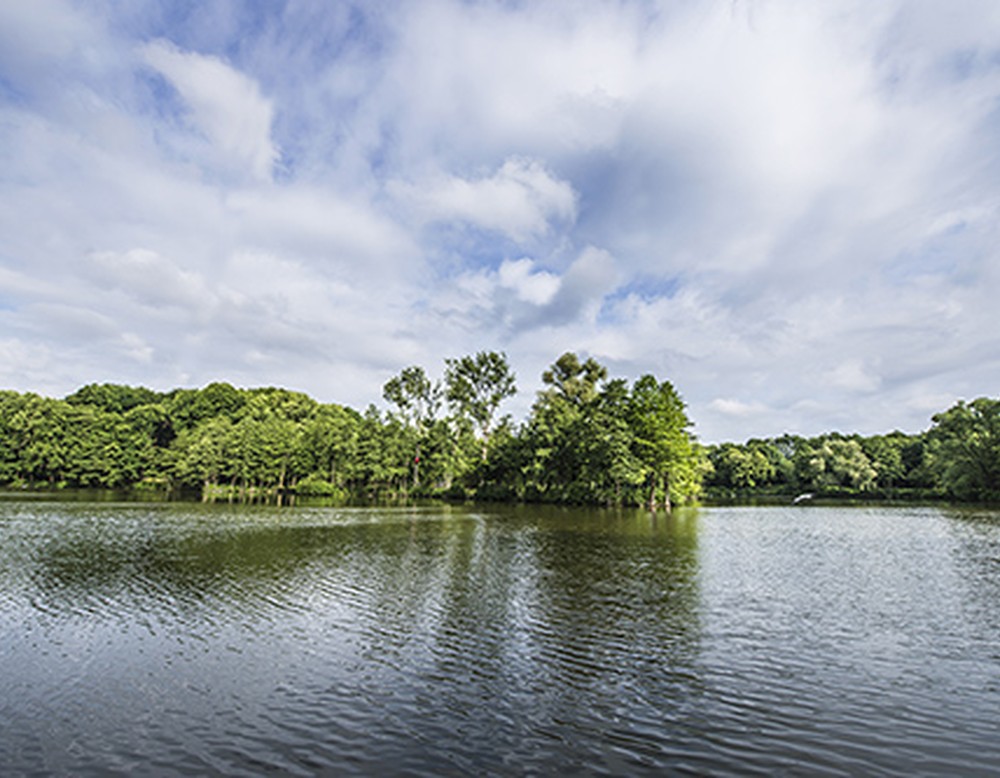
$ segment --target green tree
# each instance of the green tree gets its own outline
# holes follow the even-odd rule
[[[876,435],[860,440],[861,446],[876,472],[876,484],[879,489],[890,490],[898,486],[904,481],[906,474],[906,469],[903,458],[903,450],[911,441],[910,437],[900,432],[895,432],[888,435]]]
[[[51,484],[62,482],[69,464],[69,455],[67,437],[67,416],[71,407],[67,403],[28,393],[13,407],[6,423],[12,453],[17,462],[15,469],[17,480],[29,483],[35,483],[47,481]]]
[[[629,425],[630,397],[627,382],[622,379],[615,379],[606,383],[601,389],[589,419],[590,433],[588,437],[592,444],[588,459],[600,501],[617,505],[623,504],[628,494],[644,480],[643,467],[634,450],[632,430]]]
[[[64,399],[71,405],[89,405],[113,413],[123,413],[140,406],[161,403],[162,395],[144,387],[134,387],[107,383],[103,384],[94,383],[84,386]]]
[[[403,426],[397,418],[391,416],[384,422],[377,408],[371,403],[364,413],[359,426],[357,450],[358,486],[364,495],[371,499],[400,494],[408,474],[408,469],[405,464],[409,443],[404,437]]]
[[[334,404],[320,406],[315,416],[304,423],[298,453],[300,470],[339,489],[347,489],[357,477],[357,453],[359,429],[361,418],[357,412]]]
[[[607,378],[607,369],[592,358],[588,358],[585,362],[581,363],[576,353],[566,352],[558,358],[552,366],[542,374],[543,383],[552,388],[543,391],[543,398],[561,397],[569,403],[581,408],[597,399],[599,384]]]
[[[505,354],[490,351],[447,360],[445,378],[447,399],[458,412],[472,420],[478,428],[481,441],[481,455],[483,462],[487,458],[489,438],[494,417],[502,401],[516,394],[516,377],[510,368]]]
[[[654,511],[659,503],[657,495],[662,493],[663,505],[669,512],[672,502],[672,494],[682,497],[694,496],[698,487],[698,473],[702,466],[689,431],[691,423],[687,416],[684,402],[669,381],[659,382],[651,375],[643,375],[633,386],[630,403],[629,418],[634,437],[636,454],[647,470],[649,483],[648,507]]]
[[[301,425],[277,415],[247,415],[233,427],[231,453],[233,457],[237,475],[244,490],[244,495],[264,495],[271,489],[280,494],[294,479],[297,474],[289,472],[289,466],[293,460],[293,454],[298,447]]]
[[[422,459],[422,447],[429,433],[441,404],[442,389],[439,383],[430,381],[421,367],[412,366],[402,370],[400,374],[387,381],[383,388],[383,397],[397,406],[399,415],[405,426],[413,431],[414,445],[412,461],[412,483],[414,490],[420,487],[420,467]]]
[[[164,403],[176,431],[193,428],[200,422],[208,419],[224,416],[235,422],[246,403],[247,394],[227,383],[215,381],[201,389],[175,389],[165,396]]]
[[[858,439],[834,439],[826,440],[821,449],[821,453],[826,463],[826,469],[834,485],[846,486],[859,491],[871,491],[875,487],[877,472],[862,447]]]
[[[718,485],[743,490],[759,488],[770,484],[778,472],[773,457],[769,455],[769,447],[761,441],[753,441],[743,445],[728,443],[712,448],[711,459],[715,474],[715,481]]]
[[[946,493],[961,499],[988,500],[1000,500],[1000,400],[982,397],[968,403],[961,401],[951,408],[932,417],[934,425],[927,435],[930,449],[931,468]]]
[[[178,453],[175,469],[176,476],[181,483],[192,485],[198,484],[202,486],[203,494],[207,494],[211,487],[218,486],[223,478],[235,478],[236,450],[233,423],[226,415],[203,420],[195,429],[184,431],[175,441],[175,449]]]
[[[606,378],[607,370],[591,357],[582,363],[576,354],[568,352],[560,356],[541,376],[545,388],[538,392],[527,432],[532,453],[529,467],[531,488],[539,499],[558,502],[600,502],[607,486],[608,474],[600,465],[607,465],[607,452],[603,450],[605,435],[615,424],[601,424],[601,420],[611,409],[610,402],[601,407],[600,383]]]

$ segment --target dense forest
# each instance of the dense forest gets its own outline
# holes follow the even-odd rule
[[[280,500],[296,495],[375,500],[435,496],[454,498],[667,506],[696,498],[709,465],[706,451],[695,442],[682,399],[671,384],[645,375],[630,386],[622,379],[608,380],[606,368],[592,360],[565,353],[547,370],[529,418],[518,427],[499,413],[504,400],[517,393],[515,376],[503,353],[484,352],[446,361],[443,381],[431,381],[421,366],[408,367],[384,384],[383,396],[393,409],[383,412],[371,404],[363,413],[340,405],[320,403],[301,393],[275,388],[239,389],[225,383],[161,393],[144,388],[107,384],[87,385],[62,400],[26,393],[0,391],[0,484],[13,488],[126,487],[200,493],[205,499]]]
[[[112,384],[90,384],[63,399],[0,390],[0,484],[8,488],[138,488],[241,501],[282,501],[300,495],[366,500],[430,497],[665,507],[704,496],[721,499],[813,493],[830,496],[938,498],[987,501],[1000,499],[1000,401],[982,397],[933,416],[931,429],[919,434],[790,436],[704,446],[696,442],[682,397],[669,382],[646,375],[633,382],[610,377],[597,361],[564,353],[546,372],[528,418],[518,426],[500,412],[503,402],[517,392],[515,376],[503,353],[484,352],[446,361],[443,380],[432,381],[421,366],[408,367],[385,383],[382,395],[392,410],[381,411],[373,404],[362,412],[280,388],[238,389],[226,383],[163,392]]]

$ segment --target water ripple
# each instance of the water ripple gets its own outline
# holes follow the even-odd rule
[[[927,510],[802,511],[723,509],[665,520],[643,514],[553,511],[485,513],[455,509],[291,510],[5,502],[0,529],[0,718],[8,725],[0,745],[0,762],[15,773],[100,774],[467,774],[471,773],[931,775],[990,773],[1000,768],[993,726],[1000,717],[999,519]]]

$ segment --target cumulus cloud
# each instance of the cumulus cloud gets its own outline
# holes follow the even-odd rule
[[[498,271],[498,279],[501,287],[513,290],[520,300],[537,305],[544,305],[551,301],[559,290],[561,285],[560,279],[556,274],[542,270],[537,270],[534,261],[528,258],[523,258],[518,260],[505,260],[501,265]]]
[[[278,157],[278,151],[271,139],[273,108],[271,102],[262,96],[258,84],[217,57],[182,51],[168,41],[158,40],[145,45],[141,51],[146,62],[162,74],[177,90],[189,108],[194,125],[201,130],[234,170],[245,170],[254,178],[265,181],[270,179],[273,164]]]
[[[506,159],[500,169],[490,176],[470,179],[452,175],[433,176],[420,184],[391,182],[389,188],[419,220],[427,222],[464,222],[482,229],[501,233],[519,242],[544,234],[552,228],[554,222],[565,224],[573,220],[576,210],[576,197],[572,187],[566,182],[556,178],[537,161],[519,158]]]
[[[593,321],[599,313],[605,297],[614,291],[619,278],[614,259],[609,252],[589,245],[570,266],[561,278],[560,286],[543,313],[545,320],[554,323],[563,323],[582,316],[589,321]]]
[[[473,331],[498,328],[512,336],[526,332],[528,337],[550,338],[553,330],[593,325],[607,298],[614,292],[619,277],[613,258],[608,252],[588,246],[560,273],[539,268],[531,259],[506,260],[496,269],[486,269],[466,272],[452,285],[432,295],[432,303],[438,314],[450,320],[463,322],[464,327]]]

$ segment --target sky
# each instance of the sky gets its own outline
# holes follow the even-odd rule
[[[525,419],[547,366],[566,350],[599,360],[613,377],[670,380],[686,401],[696,436],[707,443],[792,434],[918,432],[959,399],[998,395],[1000,372],[1000,4],[992,0],[821,0],[567,0],[456,0],[260,2],[5,0],[0,5],[0,387],[60,398],[93,381],[140,385],[161,390],[225,380],[239,386],[281,386],[359,409],[382,402],[382,384],[411,364],[440,377],[446,359],[486,350],[506,352],[520,391],[503,409]]]

